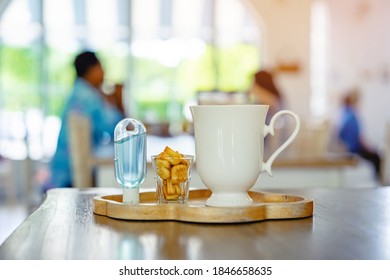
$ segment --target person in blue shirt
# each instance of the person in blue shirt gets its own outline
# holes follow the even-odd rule
[[[72,111],[88,118],[91,124],[91,130],[92,148],[96,148],[106,140],[109,134],[113,140],[113,134],[115,126],[120,120],[124,118],[124,111],[120,96],[119,101],[115,102],[113,96],[106,95],[101,91],[101,87],[104,80],[104,72],[101,64],[94,52],[89,51],[85,51],[76,56],[74,63],[77,76],[69,98],[64,107],[61,118],[62,121],[58,139],[56,151],[50,163],[50,180],[44,185],[44,192],[51,188],[57,188],[72,187],[72,178],[70,154],[70,149],[68,141],[68,125],[66,120]]]
[[[363,158],[371,162],[374,168],[376,177],[379,181],[381,172],[381,158],[379,154],[373,149],[366,144],[363,139],[360,122],[358,117],[357,108],[358,103],[359,99],[359,94],[358,90],[354,89],[349,92],[343,99],[343,104],[341,120],[338,137],[345,146],[348,152],[358,155]]]

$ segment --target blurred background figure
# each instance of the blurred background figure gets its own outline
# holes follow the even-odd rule
[[[72,187],[72,181],[70,153],[68,137],[69,137],[69,129],[67,121],[70,113],[76,113],[89,119],[91,126],[90,132],[92,141],[91,145],[94,150],[98,146],[106,142],[109,134],[111,141],[113,138],[113,133],[115,126],[124,116],[124,111],[121,96],[121,86],[115,87],[114,93],[110,95],[104,94],[101,88],[104,80],[104,72],[101,64],[94,52],[86,51],[77,55],[74,61],[74,65],[77,76],[70,97],[64,107],[61,119],[61,127],[58,139],[56,151],[50,164],[50,180],[44,185],[44,191],[51,188]]]
[[[268,105],[269,107],[265,122],[269,124],[273,116],[280,110],[285,108],[284,98],[275,82],[273,73],[265,70],[260,70],[254,74],[252,84],[248,92],[248,96],[250,103],[255,104]],[[267,159],[287,138],[290,133],[288,130],[294,127],[289,121],[291,121],[289,117],[282,116],[275,124],[275,133],[273,137],[266,137],[264,141],[264,154]]]
[[[266,123],[268,124],[273,115],[278,111],[284,108],[284,99],[278,88],[275,83],[272,73],[264,70],[262,70],[255,73],[251,87],[249,90],[249,97],[253,104],[260,104],[269,105],[269,110],[267,116]]]
[[[353,89],[348,91],[344,97],[343,100],[342,112],[338,136],[342,143],[344,145],[348,152],[358,155],[372,163],[375,171],[376,179],[380,180],[381,170],[381,158],[377,151],[365,143],[362,131],[361,123],[359,119],[358,108],[360,93],[358,89]]]

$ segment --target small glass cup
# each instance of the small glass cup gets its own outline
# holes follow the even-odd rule
[[[194,157],[190,155],[183,155],[179,158],[175,157],[166,157],[162,158],[159,154],[152,156],[152,165],[155,171],[156,189],[157,199],[159,204],[174,203],[183,204],[187,204],[191,177],[191,169]]]

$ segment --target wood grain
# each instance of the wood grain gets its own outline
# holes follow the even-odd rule
[[[97,196],[121,194],[121,188],[55,189],[49,191],[46,199],[40,207],[22,223],[0,247],[0,259],[47,260],[80,259],[117,260],[121,259],[172,260],[184,259],[217,260],[274,260],[278,259],[287,260],[356,260],[390,260],[389,230],[390,226],[390,186],[364,189],[352,188],[331,189],[317,188],[296,190],[276,189],[271,192],[283,194],[287,192],[295,196],[312,198],[315,203],[314,216],[306,218],[270,220],[248,223],[194,223],[171,221],[140,221],[115,219],[93,213],[93,198]]]
[[[253,201],[253,205],[244,207],[210,207],[205,205],[206,200],[210,197],[211,193],[209,190],[194,190],[189,193],[188,204],[158,204],[155,192],[145,192],[140,194],[140,203],[136,205],[122,204],[122,195],[96,196],[93,200],[93,213],[113,218],[131,220],[171,220],[201,223],[234,223],[251,222],[272,219],[285,219],[309,217],[313,215],[313,209],[314,205],[313,200],[297,196],[282,194],[265,193],[252,191],[249,194]]]

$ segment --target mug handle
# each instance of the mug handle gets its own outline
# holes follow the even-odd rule
[[[279,116],[284,115],[289,115],[293,117],[295,121],[296,126],[293,132],[287,140],[272,154],[266,162],[263,162],[261,172],[266,171],[271,177],[272,175],[272,165],[277,156],[292,142],[297,135],[300,128],[300,120],[298,116],[299,115],[297,115],[291,111],[287,110],[282,110],[278,112],[271,118],[271,120],[269,124],[264,126],[264,137],[265,137],[269,134],[273,136],[274,136],[274,123]]]

